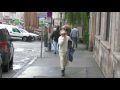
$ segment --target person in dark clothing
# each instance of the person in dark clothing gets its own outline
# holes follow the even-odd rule
[[[54,30],[51,36],[51,38],[53,41],[54,50],[54,54],[56,54],[58,50],[58,39],[60,35],[60,29],[59,31],[60,27],[58,26],[57,25],[56,30]]]

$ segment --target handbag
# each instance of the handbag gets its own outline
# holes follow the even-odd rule
[[[73,60],[73,55],[75,51],[76,50],[72,47],[71,47],[69,48],[68,49],[68,59],[71,63]]]

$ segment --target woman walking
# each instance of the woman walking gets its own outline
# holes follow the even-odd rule
[[[67,58],[68,52],[67,54],[68,50],[68,41],[71,40],[69,36],[68,36],[66,31],[65,30],[61,30],[60,33],[61,36],[58,38],[59,52],[60,61],[61,73],[63,77],[65,73],[65,68],[68,63],[68,56]]]

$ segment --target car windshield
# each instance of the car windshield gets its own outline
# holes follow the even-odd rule
[[[19,30],[23,33],[28,33],[26,30],[21,29]]]

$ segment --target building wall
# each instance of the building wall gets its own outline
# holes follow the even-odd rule
[[[96,13],[95,12],[91,12],[90,15],[90,20],[89,25],[90,23],[89,27],[90,27],[89,32],[90,36],[89,34],[89,50],[92,51],[93,51],[94,43],[94,41],[95,37],[94,37],[96,30],[96,24],[95,26],[96,22]],[[91,22],[93,23],[91,25],[90,21]]]
[[[16,16],[15,16],[17,19],[24,20],[24,12],[16,12]]]
[[[39,20],[37,16],[37,12],[24,12],[24,19],[25,25],[25,29],[29,31],[34,31],[34,30],[39,28]]]
[[[54,25],[60,25],[60,12],[53,12],[53,16],[52,17],[54,20]],[[62,12],[62,21],[64,24],[64,19],[63,21],[64,16],[64,12]]]
[[[101,69],[103,73],[106,78],[113,78],[111,77],[119,78],[120,76],[120,61],[119,63],[120,59],[120,29],[119,31],[120,27],[120,13],[118,12],[110,12],[110,22],[109,35],[109,39],[108,41],[105,39],[106,35],[107,18],[107,12],[101,12],[101,30],[100,28],[101,32],[99,36],[98,32],[100,23],[99,20],[100,12],[96,12],[96,16],[92,15],[92,16],[96,18],[96,24],[94,24],[96,27],[96,32],[94,36],[95,38],[94,42],[95,41],[94,49],[93,53],[94,51],[94,55],[95,61],[96,61],[98,65]],[[90,24],[93,24],[92,19]],[[91,27],[90,28],[91,30]],[[92,30],[91,31],[92,33]]]
[[[16,18],[22,20],[24,19],[24,12],[0,12],[0,19],[3,23],[5,18],[10,19],[11,19],[11,20]]]

